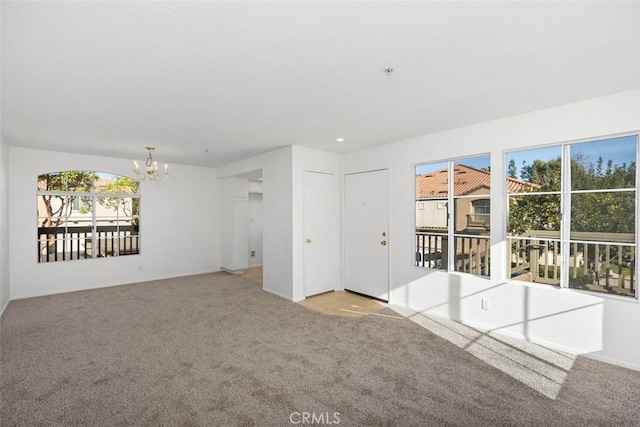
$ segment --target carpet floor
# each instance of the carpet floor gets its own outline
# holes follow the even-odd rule
[[[349,426],[487,426],[491,425],[556,426],[638,426],[640,422],[640,373],[583,358],[575,359],[556,398],[549,398],[388,308],[363,317],[329,316],[263,292],[255,282],[223,273],[217,273],[14,301],[10,303],[0,322],[0,422],[1,426],[128,426],[284,426],[322,423]]]

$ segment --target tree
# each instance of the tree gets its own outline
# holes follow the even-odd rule
[[[635,215],[635,191],[600,192],[574,193],[571,198],[571,232],[623,233],[634,233]],[[635,189],[636,163],[632,162],[614,166],[612,160],[608,160],[604,169],[604,160],[600,156],[595,165],[587,158],[578,154],[571,159],[571,190]],[[560,231],[560,194],[538,195],[512,196],[510,200],[509,232],[515,235],[521,235],[533,230]],[[531,165],[523,165],[520,174],[521,178],[536,188],[529,187],[526,192],[559,192],[561,187],[561,158],[546,161],[536,160]]]
[[[635,232],[635,191],[625,191],[621,192],[600,192],[575,194],[572,196],[571,229],[577,232],[624,233],[631,234]],[[573,190],[635,189],[636,163],[632,162],[614,166],[612,160],[608,160],[603,171],[603,158],[599,157],[595,166],[585,158],[578,156],[571,160],[571,186]]]
[[[42,192],[90,192],[94,182],[98,179],[98,175],[94,172],[84,171],[65,171],[39,175],[38,178],[38,189]],[[40,194],[44,207],[45,220],[39,225],[42,227],[58,227],[65,224],[73,210],[73,201],[80,196],[74,195]]]
[[[511,196],[509,202],[509,217],[508,232],[514,235],[523,235],[532,230],[560,231],[560,194],[540,194],[530,195],[526,193],[537,192],[558,192],[561,187],[561,157],[549,161],[535,160],[530,164],[523,163],[520,173],[520,178],[528,184],[523,187],[522,196]],[[509,174],[517,172],[513,159],[509,164]]]
[[[514,158],[509,161],[508,167],[508,171],[507,173],[509,178],[513,178],[513,179],[517,178],[517,169]]]
[[[540,192],[557,191],[561,190],[561,157],[547,161],[535,159],[531,165],[523,165],[520,174],[521,179],[524,181],[535,184],[538,188],[535,190]]]
[[[131,218],[132,225],[137,226],[139,215],[139,198],[110,197],[98,196],[98,203],[103,206],[117,212],[120,208],[124,214]],[[101,194],[137,194],[139,190],[139,181],[125,176],[116,176],[101,190]],[[130,199],[130,203],[126,202]]]

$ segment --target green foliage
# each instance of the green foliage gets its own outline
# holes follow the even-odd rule
[[[559,157],[548,161],[536,160],[530,165],[523,164],[520,173],[520,178],[524,181],[537,185],[536,191],[542,192],[559,191],[561,188],[561,158]]]
[[[574,268],[576,267],[569,267],[569,274],[570,280],[569,278],[570,285],[586,285],[594,283],[594,274],[590,271],[584,272],[584,269],[580,267]]]
[[[92,171],[63,171],[40,175],[38,177],[38,190],[43,191],[87,192],[92,190],[94,182],[98,179],[98,175]],[[46,220],[40,225],[46,227],[56,227],[66,223],[73,209],[73,203],[77,196],[69,196],[46,194],[40,195],[45,207]],[[58,203],[53,203],[55,199]],[[56,207],[54,211],[54,204]]]
[[[613,167],[613,160],[608,160],[606,168],[603,170],[604,159],[599,157],[595,166],[579,153],[571,159],[571,190],[617,189],[635,187],[635,181],[636,165],[634,161]]]
[[[136,222],[139,214],[139,198],[107,197],[101,195],[98,199],[98,203],[107,208],[116,211],[120,208],[128,216],[132,217]],[[139,190],[139,181],[128,177],[120,176],[116,176],[101,190],[101,194],[137,194]]]
[[[39,175],[38,178],[38,189],[46,191],[62,191],[85,192],[91,191],[94,183],[98,178],[98,175],[94,172],[90,171],[65,171]]]
[[[106,193],[112,193],[110,194],[118,193],[137,194],[139,190],[139,181],[128,177],[122,176],[115,176],[104,188],[101,192]]]
[[[515,162],[516,161],[512,159],[509,161],[507,174],[509,178],[517,178],[517,168]]]
[[[519,178],[532,184],[526,191],[545,192],[554,192],[558,194],[544,195],[525,195],[511,196],[509,202],[509,218],[508,231],[514,235],[522,235],[532,230],[560,231],[560,223],[561,157],[547,161],[536,160],[530,165],[522,165]],[[603,192],[573,194],[571,200],[571,230],[575,232],[634,233],[635,221],[635,191]],[[571,190],[635,189],[636,162],[614,166],[612,160],[607,161],[604,168],[604,160],[600,156],[595,165],[580,154],[571,159]],[[515,165],[509,164],[509,173],[515,172]]]
[[[571,227],[572,231],[615,233],[635,233],[635,190],[626,192],[606,192],[574,194],[572,198]],[[636,166],[635,162],[614,166],[612,161],[608,160],[603,170],[603,158],[599,157],[595,166],[579,155],[571,160],[571,186],[573,190],[620,189],[635,189],[635,182]]]
[[[534,195],[512,196],[509,200],[509,218],[508,231],[513,235],[524,235],[531,230],[556,231],[560,232],[560,195],[553,194],[549,195]]]

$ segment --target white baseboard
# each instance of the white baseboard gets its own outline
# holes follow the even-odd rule
[[[0,308],[0,317],[2,316],[6,308],[8,307],[10,300],[7,300]]]
[[[633,370],[640,371],[640,365],[626,362],[615,359],[605,356],[600,355],[596,353],[586,353],[582,355],[582,356],[598,361],[622,367]]]
[[[57,290],[46,292],[41,292],[24,294],[13,297],[9,300],[17,300],[38,297],[62,294],[67,293],[107,288],[111,287],[132,285],[149,282],[179,278],[180,277],[186,277],[204,274],[208,274],[222,271],[218,269],[219,270],[214,270],[199,272],[177,275],[173,276],[153,277],[143,279],[130,282],[104,284],[93,287],[84,287],[73,289]]]
[[[223,267],[221,267],[221,270],[231,274],[237,275],[241,275],[244,274],[245,270],[246,269],[241,269],[231,270],[227,268]]]
[[[280,293],[263,287],[262,290],[275,296],[291,301],[293,301],[291,297],[285,295]]]

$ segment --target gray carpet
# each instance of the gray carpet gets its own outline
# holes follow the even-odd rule
[[[640,425],[640,373],[578,357],[556,399],[548,398],[390,310],[360,318],[343,318],[324,315],[261,291],[256,283],[223,273],[196,276],[16,301],[11,302],[1,320],[0,424],[4,427],[45,425],[290,426],[301,421],[304,411],[343,426],[550,425]]]

